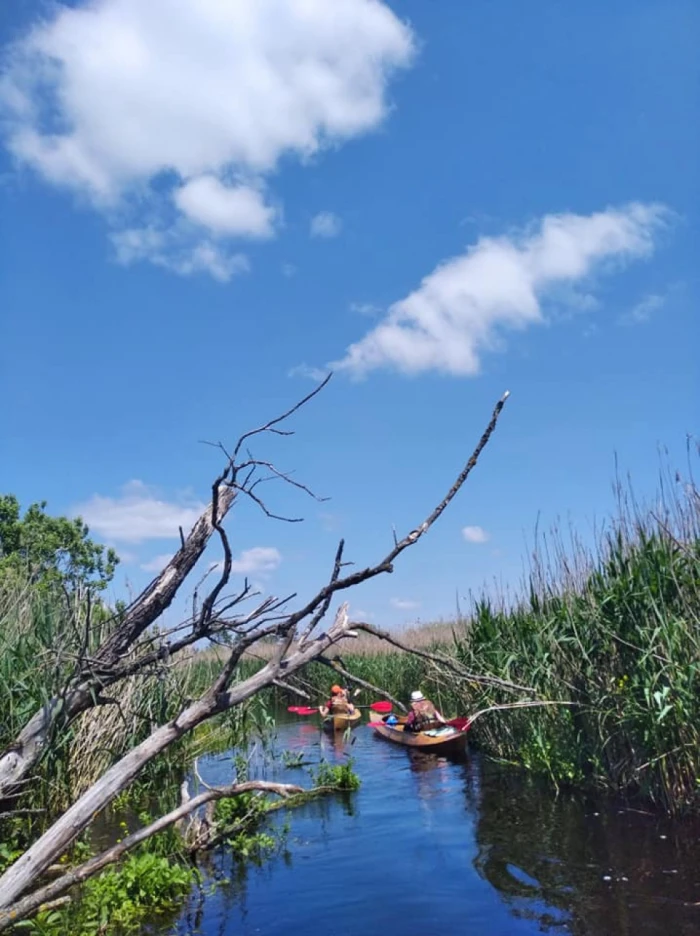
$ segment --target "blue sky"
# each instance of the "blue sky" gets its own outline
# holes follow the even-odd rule
[[[220,460],[201,439],[228,441],[284,409],[334,363],[331,385],[295,420],[296,436],[264,443],[255,450],[332,499],[317,505],[282,487],[268,490],[271,507],[306,518],[304,525],[275,524],[244,504],[228,520],[239,569],[275,593],[314,591],[328,573],[338,536],[346,537],[348,558],[364,565],[383,556],[396,530],[411,530],[440,498],[468,455],[504,389],[512,394],[492,442],[456,504],[392,574],[354,592],[351,607],[388,626],[453,613],[455,597],[488,582],[516,583],[537,517],[545,527],[560,517],[587,532],[611,510],[614,454],[641,494],[654,492],[660,444],[682,465],[686,436],[698,428],[698,58],[700,11],[690,0],[596,0],[583,6],[515,2],[380,0],[195,0],[172,7],[163,0],[109,0],[48,4],[25,0],[2,8],[0,217],[2,241],[0,292],[1,489],[87,518],[95,536],[114,545],[124,558],[114,590],[142,587],[206,497]]]

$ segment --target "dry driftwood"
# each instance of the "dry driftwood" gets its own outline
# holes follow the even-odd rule
[[[117,862],[137,845],[170,826],[176,824],[202,806],[224,798],[233,798],[247,792],[254,791],[271,793],[285,798],[306,792],[300,786],[262,781],[248,781],[223,787],[213,787],[193,798],[188,797],[181,805],[152,823],[123,838],[120,842],[80,865],[69,870],[53,881],[17,902],[9,912],[0,912],[0,932],[7,929],[17,921],[39,911],[58,906],[65,902],[65,892],[83,882],[108,866]]]
[[[248,594],[247,587],[231,600],[222,594],[231,574],[231,550],[221,520],[238,492],[251,497],[268,515],[274,516],[257,494],[257,486],[264,478],[255,477],[256,469],[263,465],[272,475],[307,490],[265,462],[239,456],[249,436],[268,431],[281,433],[276,424],[301,406],[240,438],[224,469],[212,486],[212,503],[197,525],[194,545],[184,545],[165,571],[134,605],[135,609],[84,669],[82,677],[98,688],[127,669],[120,663],[121,655],[147,626],[145,606],[163,608],[175,593],[170,591],[195,553],[216,530],[224,553],[220,576],[190,623],[188,634],[178,642],[225,633],[231,646],[217,677],[200,698],[186,705],[174,719],[155,728],[149,736],[115,763],[60,816],[0,878],[0,931],[33,911],[26,909],[42,890],[27,894],[105,807],[138,776],[142,769],[170,745],[207,720],[247,700],[262,689],[280,681],[286,681],[313,660],[317,660],[352,631],[345,603],[339,608],[329,629],[319,629],[335,595],[381,574],[393,572],[393,562],[429,530],[461,488],[493,432],[507,395],[496,404],[489,423],[469,460],[445,496],[422,523],[401,540],[396,539],[388,554],[374,565],[343,575],[344,542],[339,544],[329,581],[297,611],[284,611],[288,599],[267,598],[245,615],[230,614]],[[273,654],[261,670],[244,681],[232,682],[240,657],[257,642],[272,635],[278,640]],[[48,713],[42,726],[41,743],[46,744],[45,736],[57,715]],[[59,896],[54,880],[53,889],[41,902]],[[87,863],[89,873],[95,873],[102,865]],[[26,774],[26,763],[14,776]],[[38,757],[36,747],[26,757]]]
[[[44,754],[58,725],[67,726],[81,714],[95,705],[106,688],[125,677],[147,669],[205,637],[212,637],[226,630],[226,622],[217,618],[224,612],[215,603],[230,575],[231,553],[221,524],[240,493],[249,496],[262,504],[254,489],[260,479],[255,476],[255,469],[269,463],[258,463],[251,457],[240,463],[235,461],[244,443],[253,436],[267,432],[289,434],[277,427],[321,392],[331,375],[286,412],[240,438],[224,470],[213,482],[211,501],[186,537],[181,535],[181,547],[162,571],[131,604],[96,653],[77,660],[73,677],[60,693],[37,710],[8,748],[0,754],[0,801],[16,793]],[[125,662],[124,657],[169,606],[203,553],[215,532],[222,538],[225,556],[221,576],[199,612],[186,626],[185,633],[167,645],[162,642],[158,647]],[[231,601],[230,608],[250,597],[251,592],[246,581],[242,591]]]

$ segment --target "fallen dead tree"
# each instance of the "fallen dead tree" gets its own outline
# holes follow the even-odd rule
[[[339,544],[328,580],[300,608],[289,610],[295,595],[287,598],[264,597],[245,611],[254,595],[247,582],[233,595],[225,593],[232,574],[232,553],[223,521],[238,497],[250,498],[267,516],[277,517],[260,497],[259,486],[274,478],[313,496],[312,492],[267,461],[257,459],[246,449],[251,437],[267,434],[290,434],[279,426],[324,387],[328,379],[283,415],[242,436],[230,453],[220,445],[226,460],[224,469],[213,482],[210,504],[164,570],[130,606],[98,650],[77,662],[71,681],[58,696],[34,714],[12,746],[0,757],[0,796],[12,796],[28,781],[31,770],[36,766],[59,726],[65,726],[93,705],[106,703],[105,689],[135,672],[145,672],[201,639],[227,645],[218,673],[200,697],[183,705],[176,717],[159,726],[111,766],[0,876],[0,932],[34,912],[43,903],[60,899],[68,890],[105,866],[101,855],[84,864],[78,881],[73,871],[46,885],[40,884],[45,873],[116,796],[129,787],[145,766],[179,739],[208,720],[240,704],[271,685],[281,685],[311,662],[319,659],[354,630],[344,603],[339,607],[329,628],[321,627],[336,595],[379,575],[393,572],[395,561],[431,528],[460,490],[492,435],[508,394],[498,402],[476,448],[441,501],[415,529],[394,543],[386,555],[373,565],[347,573],[342,539]],[[191,618],[151,644],[147,638],[148,630],[170,604],[214,535],[218,537],[223,555],[215,582],[201,604],[195,604]],[[257,643],[273,636],[275,648],[260,670],[247,679],[236,679],[240,658]],[[131,836],[132,846],[160,830],[165,817]]]

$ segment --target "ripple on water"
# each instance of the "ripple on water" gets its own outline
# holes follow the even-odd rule
[[[577,936],[614,936],[626,932],[649,936],[696,936],[700,931],[700,909],[682,905],[700,900],[696,833],[680,825],[659,824],[658,817],[627,816],[598,802],[594,804],[529,784],[512,772],[480,766],[477,758],[462,763],[416,756],[358,727],[351,746],[333,742],[305,724],[280,728],[280,747],[308,751],[310,756],[342,763],[350,753],[363,784],[357,793],[314,801],[291,813],[290,861],[277,857],[258,870],[248,868],[231,889],[206,898],[198,931],[205,936],[245,936],[259,932],[269,936],[430,936],[483,936],[532,936],[548,929]],[[272,770],[275,777],[301,783],[303,772],[283,771],[279,757]],[[211,769],[225,779],[230,777],[231,759],[213,760]],[[178,933],[193,932],[183,916]]]

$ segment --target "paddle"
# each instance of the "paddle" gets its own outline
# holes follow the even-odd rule
[[[468,730],[471,726],[471,719],[464,717],[457,717],[447,721],[446,724],[453,727],[459,731],[464,731]]]
[[[355,706],[355,708],[368,708],[379,713],[387,713],[391,712],[392,708],[391,702],[385,701],[378,701],[366,706]],[[319,714],[318,708],[314,708],[306,706],[291,706],[286,709],[290,712],[301,715],[312,715]]]

